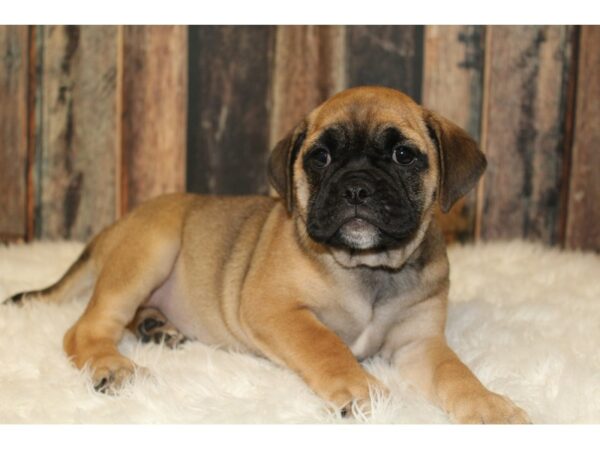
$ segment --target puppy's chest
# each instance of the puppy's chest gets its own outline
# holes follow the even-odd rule
[[[331,297],[324,308],[318,310],[317,314],[323,323],[338,335],[351,349],[357,358],[362,359],[375,354],[383,344],[387,332],[392,324],[399,319],[410,301],[415,286],[418,282],[418,275],[410,270],[403,273],[395,273],[370,269],[353,269],[352,276],[342,277],[331,291]]]

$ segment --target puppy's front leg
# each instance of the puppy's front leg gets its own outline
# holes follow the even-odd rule
[[[349,349],[337,335],[323,325],[309,309],[300,305],[288,304],[283,307],[271,308],[246,306],[241,309],[242,324],[257,346],[265,355],[297,372],[318,395],[340,408],[347,407],[353,400],[357,401],[362,410],[368,410],[369,402],[369,386],[385,390],[375,378],[364,370]],[[281,305],[282,300],[268,302],[269,305]]]
[[[386,341],[387,353],[391,355],[392,362],[399,370],[403,378],[419,389],[433,402],[446,411],[456,423],[530,423],[526,413],[509,399],[488,390],[448,346],[443,333],[445,317],[445,298],[430,298],[416,306],[408,319],[391,330]]]

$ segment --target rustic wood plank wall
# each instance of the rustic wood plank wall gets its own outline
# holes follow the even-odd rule
[[[565,109],[569,69],[571,61],[572,27],[562,26],[499,26],[490,28],[487,48],[489,72],[486,93],[487,97],[486,132],[481,141],[488,159],[488,169],[484,177],[482,195],[481,236],[488,239],[505,238],[520,236],[552,244],[557,243],[560,224],[560,192],[565,186],[561,178],[564,155],[565,123]]]
[[[122,86],[121,197],[120,210],[123,214],[143,201],[165,192],[180,192],[185,190],[187,139],[186,124],[187,120],[188,50],[187,26],[128,26],[123,28]]]
[[[600,100],[600,27],[550,26],[150,26],[11,26],[0,27],[0,220],[0,240],[27,238],[86,238],[145,199],[165,192],[181,190],[223,194],[269,193],[265,165],[269,150],[308,112],[326,98],[347,87],[364,84],[381,84],[398,88],[467,129],[479,141],[491,164],[480,186],[441,218],[448,240],[526,238],[557,245],[600,250],[599,182],[593,170],[599,166]]]
[[[276,28],[271,26],[199,26],[190,28],[189,55],[190,75],[188,134],[187,186],[190,191],[220,194],[268,193],[268,186],[265,169],[269,146],[269,102],[272,77],[272,63]]]
[[[28,115],[28,71],[29,35],[27,26],[12,26],[10,27],[0,27],[0,210],[0,240],[7,240],[24,239],[26,234],[26,209],[27,185],[26,181],[27,159]]]
[[[38,170],[36,205],[36,236],[53,239],[62,238],[85,239],[111,222],[119,215],[116,206],[116,165],[118,138],[117,133],[117,61],[118,43],[116,26],[48,26],[41,29],[42,49],[43,49],[40,80],[42,96],[40,122]]]
[[[408,25],[410,26],[347,26],[347,44],[346,53],[348,78],[347,82],[348,86],[380,84],[402,90],[418,102],[421,100],[421,90],[423,59],[423,26]]]
[[[598,173],[600,166],[600,26],[585,26],[581,29],[579,45],[579,54],[574,136],[570,182],[568,193],[568,206],[566,226],[566,244],[572,248],[600,250],[600,177]]]

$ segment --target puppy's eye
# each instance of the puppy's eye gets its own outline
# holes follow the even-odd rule
[[[392,156],[393,161],[398,164],[403,165],[408,165],[412,163],[416,159],[416,155],[415,151],[411,148],[403,145],[399,145],[394,148]]]
[[[318,168],[324,168],[328,166],[331,162],[331,156],[328,150],[324,148],[316,148],[311,154],[311,159],[314,165]]]

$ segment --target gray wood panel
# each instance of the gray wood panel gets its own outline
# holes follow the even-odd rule
[[[416,25],[394,26],[364,26],[346,26],[347,83],[349,87],[360,85],[382,85],[398,89],[406,93],[419,103],[421,99],[421,87],[422,79],[424,27]]]
[[[38,157],[38,197],[36,201],[36,237],[45,239],[67,238],[86,239],[113,221],[117,216],[117,162],[119,147],[117,129],[117,74],[118,30],[116,26],[45,26],[41,29],[43,44],[41,83],[41,116]]]
[[[235,194],[268,193],[266,166],[269,150],[269,112],[275,32],[275,26],[192,26],[189,30],[190,42],[189,57],[190,71],[188,135],[187,184],[189,191],[204,193]]]

